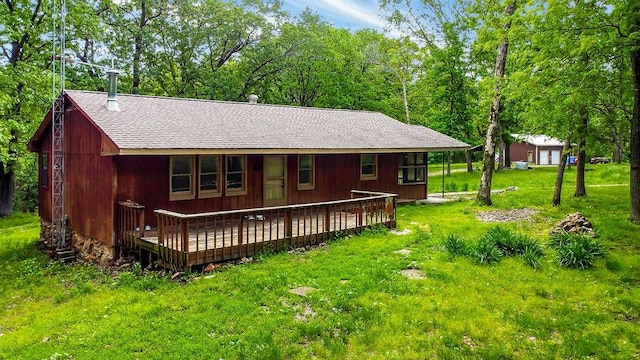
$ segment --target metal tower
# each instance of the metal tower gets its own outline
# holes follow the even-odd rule
[[[64,179],[64,117],[65,107],[63,94],[65,89],[65,28],[66,6],[65,0],[60,0],[59,6],[56,0],[53,0],[53,55],[52,59],[53,75],[52,86],[53,96],[51,116],[52,140],[52,214],[52,242],[51,246],[58,250],[67,247],[66,234],[66,225],[64,201],[65,194]],[[59,23],[56,22],[56,17],[59,17]]]

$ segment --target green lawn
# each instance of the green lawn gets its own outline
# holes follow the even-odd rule
[[[39,228],[36,217],[25,215],[0,220],[0,358],[46,359],[51,358],[99,359],[132,358],[242,358],[253,359],[305,358],[397,359],[452,358],[606,358],[627,359],[640,357],[640,226],[629,223],[628,166],[594,165],[587,175],[587,198],[572,198],[575,169],[566,178],[562,206],[550,207],[555,168],[543,168],[527,171],[507,171],[495,174],[495,188],[517,186],[519,190],[494,196],[494,207],[482,207],[469,200],[438,205],[404,206],[398,209],[398,228],[413,231],[404,237],[379,230],[335,241],[326,246],[305,253],[264,255],[255,263],[224,268],[208,276],[192,277],[189,283],[179,283],[136,268],[115,275],[92,266],[51,264],[35,249]],[[574,270],[558,267],[554,250],[546,247],[541,269],[535,271],[518,258],[507,258],[491,266],[478,265],[468,257],[452,258],[442,246],[446,235],[455,234],[472,242],[495,224],[480,223],[474,216],[480,210],[533,208],[540,212],[531,220],[501,225],[546,243],[552,225],[569,213],[580,211],[591,219],[608,254],[588,270]],[[471,174],[455,173],[445,181],[477,187],[478,173]],[[399,273],[405,269],[421,269],[427,278],[413,281]],[[289,290],[302,285],[315,288],[306,298],[293,294]],[[393,252],[402,249],[411,250],[407,256]]]

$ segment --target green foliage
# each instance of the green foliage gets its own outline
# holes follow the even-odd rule
[[[448,253],[454,257],[467,254],[467,250],[468,251],[466,242],[464,238],[453,234],[449,234],[446,238],[444,242],[444,246]]]
[[[476,244],[471,251],[472,256],[479,264],[484,265],[490,265],[496,263],[501,259],[503,255],[493,239],[489,237],[483,236],[478,240]]]
[[[596,259],[604,256],[605,254],[604,248],[591,236],[583,234],[570,234],[565,242],[562,242],[557,248],[557,260],[559,265],[565,267],[583,270],[593,267]]]

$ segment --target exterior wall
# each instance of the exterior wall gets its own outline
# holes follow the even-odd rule
[[[263,155],[247,155],[247,195],[224,196],[211,198],[173,201],[169,200],[170,156],[117,156],[117,184],[116,201],[131,200],[145,206],[145,223],[155,227],[156,221],[153,209],[163,209],[185,213],[195,213],[259,207],[263,207]],[[379,154],[378,159],[378,174],[376,180],[360,180],[360,154],[324,154],[315,156],[315,185],[313,189],[305,190],[298,190],[298,155],[290,154],[287,158],[287,204],[294,204],[346,199],[350,197],[350,190],[365,190],[398,193],[401,199],[420,199],[426,197],[426,184],[402,185],[397,184],[398,165],[402,154]]]
[[[510,153],[510,160],[513,162],[519,161],[528,162],[528,153],[529,151],[533,152],[534,160],[533,164],[538,164],[539,154],[537,153],[536,146],[526,143],[521,143],[515,142],[510,145],[509,149]]]
[[[551,157],[551,151],[562,151],[562,146],[536,146],[526,143],[518,143],[516,142],[511,144],[510,149],[511,161],[528,161],[527,155],[529,151],[533,151],[534,160],[534,164],[540,165],[540,151],[548,151],[548,164],[551,165],[552,164]]]
[[[115,171],[114,160],[112,156],[101,156],[101,152],[103,139],[101,133],[84,116],[79,110],[72,110],[65,113],[65,132],[64,136],[65,160],[64,176],[65,196],[65,212],[68,216],[68,227],[75,232],[95,239],[99,239],[109,245],[113,245],[114,229],[114,201]]]
[[[40,144],[40,149],[38,149],[38,183],[39,195],[38,208],[40,219],[51,222],[52,215],[51,211],[52,193],[51,191],[52,187],[52,173],[51,136],[51,132],[49,131]],[[48,155],[48,171],[47,175],[48,179],[48,186],[42,186],[42,163],[41,158],[43,153]]]

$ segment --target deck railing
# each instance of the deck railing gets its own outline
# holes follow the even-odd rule
[[[118,218],[116,240],[116,245],[122,248],[137,249],[138,239],[144,237],[145,226],[144,221],[144,214],[145,206],[140,205],[130,200],[118,202]]]
[[[306,204],[193,214],[185,214],[163,210],[155,210],[158,225],[156,238],[148,238],[147,242],[155,244],[153,250],[165,264],[176,269],[185,269],[195,265],[249,257],[265,249],[276,251],[314,245],[346,233],[358,232],[377,223],[389,227],[395,227],[397,194],[356,191],[352,191],[352,199]]]

